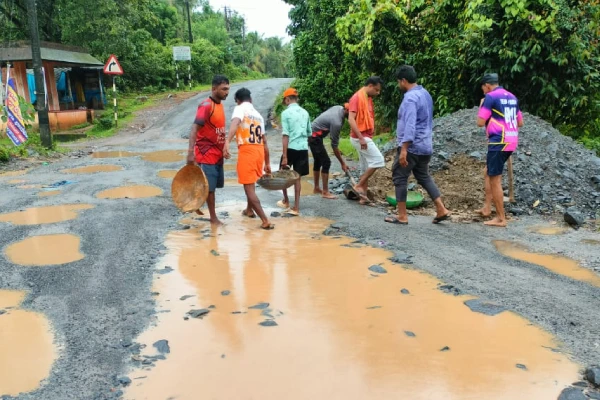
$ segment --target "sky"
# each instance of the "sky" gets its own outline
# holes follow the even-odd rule
[[[286,31],[286,29],[290,22],[287,14],[292,7],[281,0],[209,0],[210,5],[215,9],[223,10],[223,7],[227,6],[236,11],[245,17],[247,30],[250,31],[256,31],[262,34],[266,37],[276,36],[284,38],[286,42],[291,40]]]

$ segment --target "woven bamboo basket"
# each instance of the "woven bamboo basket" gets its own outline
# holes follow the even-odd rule
[[[174,203],[182,212],[191,212],[199,209],[205,202],[208,196],[209,190],[209,185],[205,175],[201,168],[195,165],[187,165],[178,171],[172,183],[171,192]]]
[[[294,185],[294,184],[300,176],[298,173],[292,170],[280,170],[275,172],[270,175],[265,175],[258,180],[257,184],[263,188],[270,190],[283,190],[288,188]]]

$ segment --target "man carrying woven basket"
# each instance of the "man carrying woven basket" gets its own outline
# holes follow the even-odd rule
[[[263,176],[263,169],[267,174],[271,174],[269,152],[266,135],[264,131],[264,119],[252,104],[251,92],[245,88],[241,88],[235,94],[236,106],[233,113],[228,136],[223,150],[225,158],[230,159],[229,144],[235,135],[237,140],[238,148],[237,174],[239,183],[243,185],[247,200],[247,207],[242,214],[251,218],[258,214],[262,222],[261,228],[267,230],[274,229],[274,225],[270,223],[262,207],[255,190],[256,182]]]

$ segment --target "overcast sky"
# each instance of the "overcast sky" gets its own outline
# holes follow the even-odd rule
[[[286,29],[289,24],[288,12],[292,8],[282,0],[208,0],[213,8],[223,10],[223,6],[227,6],[241,14],[245,17],[247,30],[250,31],[257,31],[267,37],[275,36],[282,37],[287,41],[291,39],[287,34]]]

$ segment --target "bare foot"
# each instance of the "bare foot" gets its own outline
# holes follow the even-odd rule
[[[321,189],[317,188],[316,187],[313,191],[314,194],[321,194],[323,193]]]
[[[245,209],[245,210],[242,211],[242,215],[249,218],[256,218],[254,211]]]
[[[335,199],[339,198],[330,192],[324,192],[323,194],[322,192],[322,197],[325,199]]]
[[[491,215],[491,211],[490,209],[482,208],[483,209],[476,210],[475,213],[485,218],[490,217]]]
[[[507,225],[507,224],[506,220],[501,220],[497,218],[494,218],[494,219],[484,222],[484,225],[488,226],[501,227],[506,227]]]
[[[211,225],[216,226],[222,226],[223,224],[220,220],[216,219],[211,219],[210,221]]]

